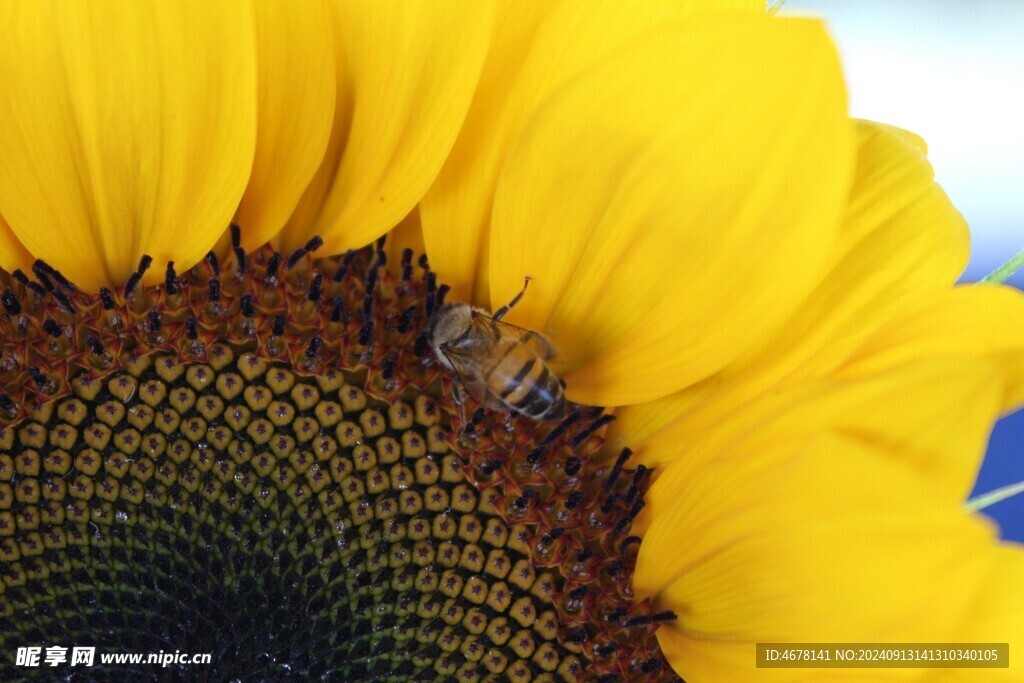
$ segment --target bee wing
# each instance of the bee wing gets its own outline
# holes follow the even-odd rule
[[[502,334],[506,334],[516,339],[543,359],[548,360],[556,355],[556,350],[549,340],[539,333],[501,320],[496,320],[487,316],[480,316],[486,319],[488,325],[497,330]]]
[[[477,401],[492,408],[500,408],[502,404],[500,398],[494,395],[483,379],[483,370],[478,356],[471,353],[461,353],[457,350],[450,348],[442,352],[455,370],[460,382],[469,394]]]

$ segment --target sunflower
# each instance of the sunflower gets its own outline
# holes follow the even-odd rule
[[[274,680],[743,680],[754,677],[754,642],[795,640],[1024,641],[1019,616],[1022,554],[961,508],[995,416],[1024,402],[1024,301],[1003,287],[953,287],[968,250],[964,223],[933,180],[921,140],[901,130],[848,119],[838,58],[820,22],[767,17],[757,2],[534,3],[337,2],[6,3],[0,112],[0,282],[0,580],[3,648],[74,643],[109,652],[212,652],[211,665],[172,668],[177,676]],[[572,409],[558,422],[540,422],[453,396],[460,379],[433,358],[425,328],[446,300],[497,310],[520,292],[525,274],[533,280],[506,320],[549,337]],[[126,669],[98,661],[90,677],[119,679]]]

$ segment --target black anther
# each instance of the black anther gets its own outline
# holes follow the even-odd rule
[[[553,429],[548,433],[542,441],[527,457],[529,464],[536,464],[554,441],[561,437],[569,427],[582,418],[582,414],[579,410],[575,410],[568,415]]]
[[[310,339],[305,352],[306,357],[311,359],[316,357],[322,343],[321,337],[313,335]]]
[[[103,308],[108,311],[113,309],[115,305],[114,299],[110,290],[102,286],[99,291],[100,300]]]
[[[161,326],[161,314],[157,311],[154,310],[149,312],[147,316],[148,324],[148,328],[151,333],[155,333],[159,331]]]
[[[240,247],[241,234],[241,230],[239,225],[235,223],[231,223],[229,227],[231,238],[232,247],[236,249]]]
[[[636,501],[632,506],[626,516],[617,521],[614,527],[615,533],[622,533],[626,531],[645,505],[645,503],[642,499]]]
[[[604,414],[574,436],[570,443],[571,447],[575,449],[582,445],[592,434],[602,427],[614,421],[615,416],[610,414]]]
[[[58,271],[41,259],[37,259],[34,263],[32,267],[33,272],[37,274],[42,273],[56,280],[58,284],[68,290],[75,291],[76,289],[74,285]]]
[[[255,317],[256,313],[253,301],[253,297],[251,293],[246,293],[241,298],[239,303],[241,312],[244,317],[249,318]]]
[[[206,256],[205,259],[211,270],[214,277],[219,277],[220,273],[219,259],[213,251],[209,251]]]
[[[165,292],[169,295],[174,295],[179,292],[178,281],[173,261],[168,261],[165,274]]]
[[[281,315],[274,316],[272,327],[272,334],[279,337],[285,334],[285,317]]]
[[[368,346],[373,337],[374,325],[373,320],[367,320],[359,331],[359,344],[363,346]]]
[[[134,272],[129,277],[124,286],[124,298],[130,298],[141,280],[142,276],[139,272]]]
[[[426,353],[427,343],[427,337],[425,332],[417,336],[414,345],[414,354],[418,357],[422,357]]]
[[[585,627],[583,626],[578,626],[570,629],[565,633],[565,638],[568,642],[577,643],[585,642],[589,636]]]
[[[451,290],[450,286],[446,284],[442,284],[438,289],[435,295],[435,308],[443,305],[446,296]]]
[[[70,281],[58,270],[53,269],[52,275],[57,281],[61,286],[70,291],[78,291],[74,284]]]
[[[105,353],[105,348],[100,338],[94,334],[89,334],[87,340],[87,345],[94,355],[101,356]]]
[[[652,658],[645,661],[640,667],[640,669],[643,673],[648,674],[652,673],[660,669],[663,665],[660,659]]]
[[[618,608],[610,612],[606,617],[606,621],[613,623],[619,623],[627,616],[627,611],[623,608]]]
[[[193,316],[189,316],[186,321],[186,335],[189,340],[193,341],[197,340],[198,336],[197,325],[197,319]]]
[[[281,264],[281,256],[278,252],[274,252],[268,261],[266,273],[266,279],[272,279],[276,277]]]
[[[247,270],[247,258],[245,250],[240,247],[235,247],[233,250],[236,262],[237,274],[240,276],[244,276]]]
[[[310,301],[317,302],[320,300],[322,291],[322,274],[318,271],[311,280],[307,296]]]
[[[499,469],[501,466],[501,461],[497,459],[491,459],[481,464],[478,468],[484,476],[489,476]]]
[[[642,464],[639,464],[633,474],[633,479],[625,497],[626,503],[633,504],[641,492],[644,483],[649,473],[648,468]]]
[[[42,325],[43,330],[55,338],[62,336],[62,331],[60,325],[56,321],[51,318],[47,318]]]
[[[345,276],[349,267],[357,255],[358,252],[354,250],[348,250],[341,260],[340,264],[333,277],[334,282],[340,282]]]
[[[619,476],[625,463],[632,454],[632,450],[628,448],[624,448],[621,452],[616,461],[604,484],[605,490],[611,490]]]
[[[9,315],[14,316],[20,314],[21,310],[21,306],[15,294],[9,288],[5,288],[2,295],[2,302],[5,309]]]
[[[208,283],[208,302],[216,302],[220,300],[220,290],[221,292],[220,281],[216,278],[211,278]]]
[[[32,271],[43,285],[47,291],[51,291],[55,289],[53,284],[47,274],[48,265],[45,269],[44,267],[44,263],[37,260],[32,266]]]
[[[74,305],[70,299],[63,291],[55,289],[51,294],[58,302],[63,309],[70,313],[74,314],[76,311]]]
[[[650,615],[640,615],[629,618],[624,624],[625,628],[631,628],[647,626],[651,624],[652,620]]]
[[[588,549],[578,552],[576,560],[581,563],[586,562],[590,559],[596,555],[596,551],[592,548],[588,548]]]
[[[293,252],[286,262],[286,270],[291,270],[300,262],[307,252],[302,246]]]
[[[630,546],[641,543],[641,538],[638,536],[630,536],[622,540],[619,547],[619,553],[623,555],[626,553]]]
[[[573,477],[579,472],[582,467],[582,461],[579,457],[573,456],[567,459],[563,468],[567,476]]]
[[[414,315],[415,315],[416,307],[409,307],[403,311],[399,319],[399,322],[397,327],[397,331],[402,334],[406,333],[409,329]]]
[[[402,253],[401,264],[402,271],[401,278],[402,282],[409,282],[412,278],[412,258],[414,253],[411,248],[405,248]]]
[[[332,307],[330,317],[331,322],[336,323],[341,322],[345,316],[344,298],[340,295],[336,295],[332,302]]]
[[[386,380],[391,380],[394,374],[396,363],[394,356],[389,356],[384,359],[384,361],[381,373],[382,378]]]
[[[432,300],[434,294],[436,290],[436,273],[430,272],[424,274],[424,280],[426,292],[428,300]]]

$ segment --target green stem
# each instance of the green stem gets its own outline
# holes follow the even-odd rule
[[[1019,269],[1024,266],[1024,249],[1005,263],[979,281],[982,283],[991,283],[1000,284],[1004,283]]]
[[[1024,492],[1024,481],[1001,487],[987,493],[976,496],[968,500],[965,504],[966,509],[973,512],[980,510]]]

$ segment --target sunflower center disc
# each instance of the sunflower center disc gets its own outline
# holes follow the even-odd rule
[[[10,418],[0,432],[0,637],[6,651],[21,646],[95,646],[98,654],[89,679],[123,680],[126,666],[101,663],[102,653],[211,653],[211,664],[134,669],[143,678],[172,674],[191,680],[483,681],[660,680],[672,677],[653,636],[660,617],[632,599],[629,583],[639,539],[628,534],[650,473],[594,460],[607,419],[599,410],[577,410],[556,426],[469,408],[469,424],[449,400],[449,379],[422,352],[423,303],[435,294],[432,278],[397,280],[381,270],[382,254],[301,263],[285,277],[265,249],[210,293],[212,277],[193,271],[162,288],[119,293],[117,306],[70,295],[76,314],[60,313],[36,293],[18,292],[24,309],[4,320],[32,367],[4,380],[20,389],[2,406]],[[61,338],[24,317],[55,318],[69,331]],[[321,269],[346,269],[325,285]]]

